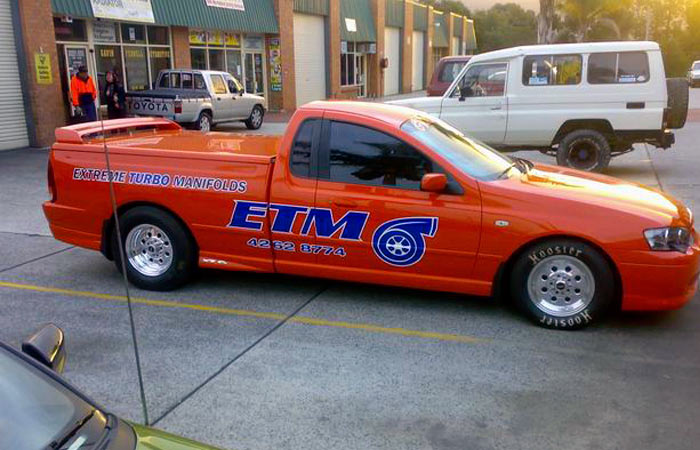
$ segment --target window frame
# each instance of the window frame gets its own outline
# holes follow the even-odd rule
[[[320,141],[317,154],[318,156],[316,178],[320,181],[350,184],[356,186],[364,186],[368,188],[376,188],[393,189],[401,191],[422,192],[429,194],[420,188],[420,181],[417,189],[409,187],[396,186],[380,184],[360,183],[348,181],[338,181],[330,179],[330,151],[331,123],[333,122],[351,125],[361,127],[391,137],[415,151],[431,162],[433,170],[428,173],[443,173],[447,178],[448,182],[446,190],[440,194],[446,195],[464,195],[464,190],[449,171],[441,164],[437,163],[434,158],[422,151],[414,145],[409,143],[400,137],[384,131],[372,126],[347,120],[330,118],[332,119],[323,118],[322,121]]]
[[[580,53],[560,53],[562,54],[553,53],[551,54],[536,54],[524,55],[522,59],[522,65],[521,82],[524,87],[565,87],[580,86],[583,82],[584,76],[584,54]],[[552,84],[548,83],[543,85],[525,83],[526,64],[525,63],[528,58],[545,58],[550,60],[553,66],[554,60],[557,57],[561,58],[564,57],[578,57],[580,64],[580,74],[578,83],[572,84]],[[549,70],[551,79],[551,67]],[[586,72],[588,72],[587,67],[586,63]]]
[[[642,85],[650,82],[652,77],[651,68],[648,52],[641,50],[633,50],[631,51],[598,52],[592,52],[587,55],[586,66],[586,82],[590,85],[596,86],[613,85]],[[646,67],[647,79],[641,82],[635,80],[634,82],[619,82],[620,54],[643,54],[646,61]],[[591,67],[590,60],[593,55],[605,55],[607,54],[612,54],[616,55],[615,78],[615,82],[592,82],[590,78],[591,72]]]

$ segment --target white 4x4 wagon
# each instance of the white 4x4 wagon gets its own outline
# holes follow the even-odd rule
[[[441,118],[462,132],[469,134],[499,149],[512,150],[532,149],[556,155],[558,164],[585,170],[601,170],[609,164],[611,157],[632,151],[634,143],[647,143],[662,148],[669,148],[674,142],[674,135],[670,130],[684,127],[688,106],[688,82],[685,78],[667,79],[659,44],[651,42],[603,42],[594,43],[527,46],[495,51],[474,56],[462,70],[443,97],[414,98],[390,102],[420,110]]]

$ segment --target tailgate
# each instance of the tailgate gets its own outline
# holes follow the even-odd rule
[[[162,117],[174,117],[175,113],[175,97],[159,97],[143,96],[135,94],[127,94],[126,99],[127,110],[128,114],[133,115],[153,116]]]

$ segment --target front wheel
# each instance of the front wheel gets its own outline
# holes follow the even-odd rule
[[[126,270],[129,281],[139,288],[158,291],[172,290],[187,282],[193,274],[197,266],[197,255],[196,246],[184,227],[171,215],[157,208],[143,206],[133,208],[124,213],[119,219],[123,248],[126,255]],[[112,250],[117,268],[122,271],[121,253],[117,244],[116,231],[112,237]]]
[[[534,322],[546,328],[561,329],[577,329],[585,327],[604,316],[614,302],[615,290],[615,277],[608,261],[595,249],[589,245],[575,240],[559,239],[537,244],[530,248],[515,262],[511,275],[511,295],[521,310]]]
[[[248,129],[255,130],[259,129],[263,123],[264,113],[264,109],[260,105],[256,105],[251,112],[249,118],[244,121],[245,124]]]
[[[556,157],[558,165],[586,171],[600,171],[609,166],[611,158],[611,148],[609,142],[603,134],[597,131],[593,130],[582,129],[571,132],[564,137],[559,144]]]

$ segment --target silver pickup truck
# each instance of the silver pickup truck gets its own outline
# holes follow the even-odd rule
[[[190,125],[199,130],[208,131],[215,125],[220,123],[238,121],[244,122],[247,128],[255,130],[261,127],[266,109],[266,102],[264,97],[245,93],[243,87],[236,79],[226,72],[199,70],[182,70],[174,69],[160,71],[154,89],[127,93],[126,98],[127,110],[130,115],[164,117],[185,125]]]

